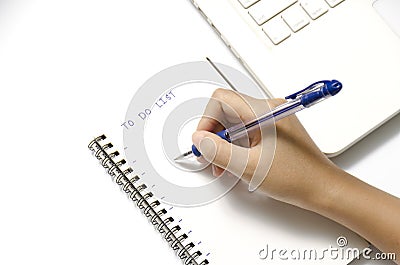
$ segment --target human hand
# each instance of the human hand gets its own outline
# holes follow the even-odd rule
[[[282,119],[276,123],[276,135],[274,126],[249,133],[247,145],[241,140],[238,144],[227,142],[214,134],[224,128],[241,122],[245,123],[266,112],[270,109],[285,102],[281,99],[266,100],[253,98],[230,90],[217,89],[212,96],[203,116],[199,123],[197,130],[193,135],[193,143],[200,151],[205,159],[212,164],[214,176],[220,176],[225,170],[248,182],[252,179],[264,180],[258,188],[260,190],[273,198],[305,208],[312,209],[315,202],[319,200],[319,193],[322,197],[327,192],[331,192],[329,184],[332,180],[328,171],[340,170],[318,149],[295,115]]]
[[[365,238],[381,250],[387,253],[395,254],[394,261],[399,264],[400,248],[400,230],[398,223],[400,216],[400,199],[371,186],[337,167],[319,150],[295,115],[287,117],[276,122],[276,127],[272,126],[248,134],[248,143],[239,142],[240,146],[228,142],[213,133],[220,131],[224,128],[241,122],[245,123],[266,112],[271,108],[284,103],[283,99],[275,99],[271,100],[257,99],[228,90],[218,89],[214,93],[192,138],[193,142],[202,154],[204,159],[212,164],[214,175],[221,175],[225,170],[250,183],[253,178],[263,180],[258,189],[273,198],[313,211],[333,220],[351,229]]]

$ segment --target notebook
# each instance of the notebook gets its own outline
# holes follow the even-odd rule
[[[121,187],[121,191],[127,195],[135,204],[163,238],[184,264],[200,265],[211,264],[340,264],[346,264],[358,256],[368,244],[357,235],[338,224],[313,213],[271,199],[262,194],[249,193],[245,184],[241,182],[227,195],[214,203],[199,207],[184,208],[161,203],[149,189],[140,176],[132,174],[133,168],[124,166],[126,161],[107,139],[105,135],[101,135],[90,142],[89,148],[116,183]],[[327,254],[331,251],[335,254]]]
[[[229,87],[219,75],[205,62],[194,62],[174,66],[158,73],[147,81],[134,96],[127,112],[126,123],[123,127],[125,159],[103,134],[90,142],[89,148],[114,180],[143,213],[184,264],[311,264],[346,264],[360,254],[364,248],[368,246],[367,242],[351,231],[336,223],[316,214],[269,198],[258,191],[250,193],[246,184],[227,174],[217,178],[212,177],[209,168],[178,168],[169,160],[192,144],[187,132],[193,132],[197,122],[186,117],[197,116],[184,107],[188,105],[201,114],[209,96],[216,87]],[[226,65],[215,64],[228,76],[236,87],[246,87],[248,92],[257,87],[249,78]],[[166,144],[175,140],[167,133],[174,128],[180,128],[174,136],[188,141],[176,143],[178,150],[174,150]],[[338,257],[327,255],[333,248]],[[178,121],[186,126],[180,127]]]
[[[400,0],[227,0],[190,0],[222,40],[270,97],[283,97],[292,89],[298,85],[305,86],[311,82],[323,79],[335,79],[341,81],[345,87],[337,103],[328,102],[323,105],[316,106],[316,111],[299,113],[299,118],[320,149],[330,157],[336,156],[354,144],[400,111],[398,102],[399,90],[400,76],[397,71],[400,67],[400,20],[398,15],[400,11]],[[385,101],[376,99],[385,96]]]

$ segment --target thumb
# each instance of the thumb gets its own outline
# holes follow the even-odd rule
[[[218,166],[229,171],[237,176],[241,176],[247,166],[248,156],[248,149],[230,143],[213,133],[206,131],[196,131],[192,137],[193,142],[196,147],[202,154],[205,160]]]
[[[231,151],[230,143],[224,140],[217,135],[213,133],[206,131],[196,131],[192,137],[193,142],[196,147],[201,153],[205,160],[209,162],[223,166],[225,166],[228,164]]]

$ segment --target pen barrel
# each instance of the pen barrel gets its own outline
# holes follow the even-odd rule
[[[279,120],[286,117],[291,115],[305,108],[301,103],[299,99],[290,101],[279,106],[275,108],[271,111],[259,117],[244,124],[238,124],[226,130],[228,133],[232,142],[236,140],[248,137],[248,134],[255,130],[271,125],[273,125]]]
[[[254,120],[246,124],[247,125],[239,124],[235,125],[228,129],[226,130],[229,132],[230,138],[231,141],[235,141],[239,139],[247,138],[250,132],[260,128],[260,125],[259,120]]]
[[[342,84],[336,80],[330,81],[319,81],[300,91],[285,98],[291,100],[275,108],[271,111],[259,117],[244,124],[238,124],[232,127],[216,133],[222,138],[230,142],[243,138],[248,138],[248,134],[254,130],[270,125],[275,125],[275,122],[313,105],[325,99],[335,95],[342,89]],[[201,156],[200,151],[192,144],[192,153],[197,157]]]

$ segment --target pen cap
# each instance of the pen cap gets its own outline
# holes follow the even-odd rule
[[[332,80],[332,81],[325,82],[323,86],[319,89],[303,95],[301,98],[301,104],[305,107],[309,107],[315,104],[324,100],[325,99],[335,95],[341,91],[342,87],[342,83],[336,80]]]
[[[331,81],[325,85],[323,89],[324,89],[332,96],[333,96],[340,92],[343,86],[342,83],[336,80],[333,80]]]

